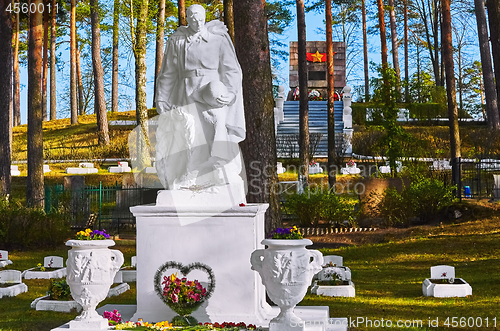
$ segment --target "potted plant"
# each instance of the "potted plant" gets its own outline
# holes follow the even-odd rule
[[[119,251],[115,250],[111,250],[107,247],[115,245],[113,240],[109,239],[109,235],[105,231],[85,229],[85,231],[81,231],[76,234],[76,239],[67,241],[66,245],[72,248],[68,253],[67,268],[67,282],[70,287],[72,296],[83,308],[83,312],[72,321],[70,321],[70,328],[84,328],[91,324],[98,328],[106,328],[109,322],[99,315],[95,309],[98,303],[105,299],[116,274],[124,262],[123,254]]]
[[[295,226],[290,228],[279,228],[272,232],[269,238],[262,241],[262,245],[267,245],[267,249],[259,249],[253,252],[251,256],[251,261],[252,269],[259,272],[268,295],[273,302],[279,306],[280,310],[280,314],[270,321],[271,325],[289,326],[302,320],[293,313],[295,306],[302,300],[305,295],[314,275],[322,269],[323,260],[323,256],[318,250],[309,250],[304,247],[312,244],[311,240],[305,239]]]

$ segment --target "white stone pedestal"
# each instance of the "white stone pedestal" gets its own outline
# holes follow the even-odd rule
[[[215,288],[211,297],[196,311],[191,315],[201,322],[214,322],[235,321],[267,326],[270,319],[274,317],[271,308],[265,301],[265,289],[257,272],[251,270],[250,257],[253,250],[265,248],[259,243],[264,239],[264,214],[268,207],[268,204],[248,204],[242,207],[238,206],[221,212],[217,212],[217,206],[205,204],[204,208],[195,205],[192,212],[182,208],[179,212],[172,206],[147,205],[132,207],[131,210],[136,218],[137,240],[137,310],[132,319],[136,321],[140,318],[147,322],[169,321],[176,315],[160,298],[154,290],[154,276],[159,267],[167,261],[176,261],[185,265],[197,262],[205,263],[213,270],[215,277]]]
[[[430,279],[425,279],[422,284],[423,295],[425,296],[442,297],[440,298],[449,297],[464,297],[472,295],[472,288],[466,281],[461,278],[455,278],[455,283],[451,284],[437,284],[433,283]]]
[[[315,294],[320,295],[335,297],[355,297],[355,287],[353,282],[350,279],[348,285],[338,285],[332,286],[316,285],[311,289],[311,293]]]

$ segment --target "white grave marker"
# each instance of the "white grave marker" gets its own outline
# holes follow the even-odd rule
[[[8,252],[3,250],[0,250],[0,268],[2,268],[6,266],[7,265],[12,264],[12,260],[11,262],[8,258]]]
[[[466,281],[461,278],[455,278],[455,268],[447,265],[440,265],[431,267],[431,278],[423,280],[422,286],[423,296],[444,297],[464,297],[472,294],[472,288]]]
[[[8,260],[8,252],[3,250],[0,250],[0,261],[4,261]]]
[[[351,280],[351,269],[343,266],[343,257],[336,255],[328,255],[324,257],[324,263],[323,268],[317,275],[317,279],[311,289],[311,293],[319,295],[338,297],[355,297],[355,289],[354,284]],[[318,285],[318,282],[325,281],[334,280],[337,279],[348,283],[341,285]]]
[[[44,258],[44,267],[49,268],[62,268],[63,266],[63,258],[58,256],[48,256]]]
[[[455,269],[453,266],[443,265],[437,265],[439,266],[435,266],[431,267],[431,279],[450,279],[455,278]]]
[[[17,270],[2,270],[4,271],[0,271],[0,284],[9,284],[7,283],[17,284],[22,282],[21,277],[21,271]]]
[[[11,285],[6,287],[0,287],[0,299],[4,296],[12,297],[24,292],[27,292],[28,289],[26,284],[22,283],[21,277],[22,277],[21,271],[17,270],[4,270],[0,272],[0,284],[5,285]]]
[[[343,266],[343,258],[342,256],[334,255],[326,255],[328,256],[324,256],[324,264],[326,265],[330,263],[330,261],[333,265],[338,266]]]

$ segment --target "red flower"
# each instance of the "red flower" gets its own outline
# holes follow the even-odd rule
[[[240,207],[244,207],[246,205],[244,203],[240,203],[239,205]]]

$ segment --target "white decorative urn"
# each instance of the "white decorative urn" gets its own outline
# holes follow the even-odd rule
[[[116,274],[124,262],[123,254],[117,250],[111,250],[107,247],[115,245],[113,240],[70,240],[65,243],[72,248],[68,253],[66,281],[70,287],[72,298],[83,307],[83,312],[72,321],[70,321],[69,327],[75,329],[108,329],[108,321],[97,313],[95,309],[98,304],[107,297],[108,292]]]
[[[304,325],[301,320],[293,311],[295,306],[302,300],[305,295],[314,275],[322,270],[323,256],[319,251],[306,249],[305,247],[312,244],[312,241],[308,239],[297,239],[293,240],[283,239],[265,239],[261,243],[269,248],[256,250],[251,254],[251,261],[252,269],[259,273],[268,295],[273,302],[278,305],[281,311],[278,316],[271,320],[270,325],[270,331],[277,330],[290,330],[292,326]]]

